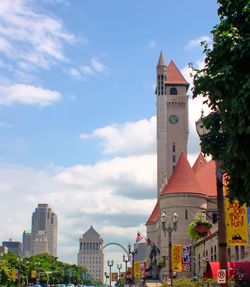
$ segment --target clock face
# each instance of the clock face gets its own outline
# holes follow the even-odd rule
[[[171,115],[169,118],[169,122],[172,124],[176,124],[177,123],[179,119],[177,115]]]

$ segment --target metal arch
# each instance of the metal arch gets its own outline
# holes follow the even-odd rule
[[[118,243],[112,242],[114,243],[109,243],[103,246],[103,249],[110,245],[116,245],[123,249],[127,255],[128,259],[129,257],[129,252],[125,247]]]

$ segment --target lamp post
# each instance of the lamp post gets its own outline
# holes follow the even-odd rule
[[[125,284],[127,284],[127,263],[129,262],[129,258],[125,256],[125,253],[123,256],[123,261],[125,264]]]
[[[134,284],[134,259],[135,255],[137,252],[138,248],[138,244],[134,244],[134,248],[133,251],[130,243],[128,245],[129,256],[130,254],[132,258],[132,271],[131,278],[132,276],[131,280],[132,278],[132,284]]]
[[[215,159],[216,167],[216,179],[217,199],[218,221],[218,243],[219,263],[220,269],[224,269],[226,272],[226,283],[220,284],[222,286],[227,287],[228,285],[228,277],[227,254],[227,248],[226,231],[225,216],[224,199],[223,188],[222,177],[223,175],[221,167],[221,162]],[[196,129],[199,136],[201,138],[210,132],[209,131],[204,127],[203,120],[203,110],[200,118],[196,123]]]
[[[20,275],[21,270],[21,266],[22,258],[20,257],[21,258],[17,258],[18,266],[18,287],[22,286],[21,285],[21,273]]]
[[[40,262],[35,262],[36,270],[36,283],[39,284],[40,284],[40,280],[39,267],[41,264]]]
[[[122,267],[122,264],[117,264],[118,274],[118,279],[120,279],[120,271]]]
[[[111,275],[111,269],[113,265],[114,261],[113,263],[113,260],[108,260],[107,262],[109,269],[109,287],[111,287],[112,278],[111,277],[112,273]]]
[[[171,218],[171,222],[169,221],[167,226],[167,216],[165,212],[163,212],[161,216],[162,230],[164,231],[164,235],[165,237],[167,232],[168,234],[168,261],[170,284],[171,287],[173,286],[173,279],[172,262],[172,232],[177,230],[177,225],[179,218],[177,214],[178,213],[174,213]],[[172,222],[172,225],[171,224]]]

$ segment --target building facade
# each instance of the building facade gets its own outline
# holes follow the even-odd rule
[[[77,264],[86,268],[91,275],[92,275],[94,279],[101,282],[103,281],[104,267],[103,241],[103,240],[100,235],[96,232],[92,225],[89,230],[88,230],[80,237],[79,242],[79,252],[77,256]]]
[[[207,161],[201,153],[191,168],[187,158],[188,122],[188,101],[187,90],[189,85],[173,62],[172,61],[167,65],[161,52],[156,70],[157,80],[156,88],[157,116],[157,198],[155,206],[146,224],[147,234],[148,238],[157,245],[160,251],[159,257],[165,258],[165,266],[160,269],[160,275],[162,279],[168,276],[169,267],[167,258],[169,253],[168,246],[168,234],[164,234],[161,224],[161,215],[164,211],[167,215],[167,226],[172,223],[171,218],[174,213],[178,213],[179,219],[177,226],[177,230],[172,232],[172,244],[180,244],[184,247],[189,246],[193,247],[192,263],[176,276],[201,276],[204,271],[204,265],[207,260],[218,261],[218,229],[217,224],[214,224],[209,238],[202,239],[194,244],[188,232],[188,226],[193,221],[196,214],[202,211],[211,216],[213,212],[217,210],[217,192],[215,172],[215,163],[213,160]],[[249,244],[247,247],[241,246],[228,247],[228,259],[233,261],[242,260],[249,260]]]
[[[10,241],[3,241],[2,244],[3,250],[6,250],[7,248],[8,252],[10,252],[16,254],[18,256],[22,256],[22,243],[18,241],[14,241],[11,239],[8,240]]]
[[[48,254],[57,257],[57,216],[48,204],[38,204],[38,206],[35,210],[32,215],[32,241],[31,245],[32,255],[44,253],[48,253]]]
[[[23,233],[23,257],[30,257],[32,254],[32,234],[31,230],[25,230]]]

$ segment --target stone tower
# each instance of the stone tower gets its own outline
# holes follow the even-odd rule
[[[189,84],[182,75],[172,60],[170,62],[167,66],[161,51],[156,71],[157,70],[156,98],[157,97],[156,103],[157,109],[157,197],[159,198],[160,191],[164,182],[166,183],[169,179],[182,151],[187,152],[188,128],[188,99],[187,92]]]
[[[103,240],[98,232],[91,226],[81,237],[79,240],[79,252],[77,256],[77,264],[80,266],[86,267],[95,280],[102,282],[103,281],[104,269],[104,263],[103,244]]]

